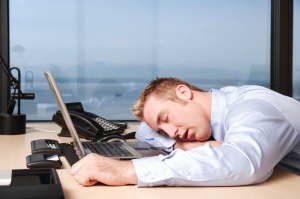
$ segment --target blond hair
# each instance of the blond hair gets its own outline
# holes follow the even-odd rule
[[[142,121],[144,116],[143,114],[144,106],[149,96],[154,96],[158,98],[158,99],[176,101],[174,102],[178,102],[181,100],[177,98],[176,94],[176,90],[175,90],[178,85],[184,85],[191,89],[192,90],[198,91],[202,91],[203,93],[203,90],[194,85],[188,83],[180,79],[176,78],[157,78],[153,80],[152,80],[148,86],[144,89],[138,99],[135,103],[132,108],[132,112],[134,116],[135,116],[137,120]]]

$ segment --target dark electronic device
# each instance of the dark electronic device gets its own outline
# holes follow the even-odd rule
[[[2,56],[0,53],[0,62],[1,68],[0,70],[3,70],[5,74],[8,79],[8,84],[11,89],[13,92],[10,97],[10,99],[9,104],[8,104],[6,113],[0,113],[0,130],[1,128],[0,134],[5,135],[10,135],[25,134],[26,132],[26,114],[22,114],[21,111],[21,99],[35,99],[35,94],[33,93],[23,93],[21,90],[21,72],[19,68],[15,67],[9,68]],[[16,70],[17,74],[17,78],[15,78],[12,74],[12,70]],[[17,102],[17,105],[18,109],[17,113],[14,113],[14,109]]]
[[[26,158],[26,164],[28,168],[53,168],[57,169],[61,167],[62,165],[62,163],[58,155],[48,154],[34,154],[32,155],[28,155]]]
[[[41,139],[39,140],[34,140],[31,142],[31,146],[32,154],[38,154],[42,153],[43,154],[50,154],[61,155],[62,153],[60,148],[59,143],[57,140],[47,139]]]
[[[11,180],[11,184],[8,186],[0,186],[0,198],[7,199],[39,199],[43,198],[44,199],[63,199],[65,198],[63,193],[61,184],[57,172],[53,169],[50,168],[46,169],[28,169],[12,170]]]
[[[102,139],[108,136],[114,136],[117,138],[122,138],[121,133],[123,133],[127,126],[125,123],[115,123],[107,120],[95,114],[88,112],[84,111],[82,104],[79,102],[75,102],[73,103],[66,103],[66,106],[69,112],[70,116],[77,131],[80,137],[89,140],[97,141]],[[66,124],[64,120],[60,111],[58,111],[53,115],[52,120],[62,128],[61,132],[58,136],[70,137],[70,133],[68,132]]]

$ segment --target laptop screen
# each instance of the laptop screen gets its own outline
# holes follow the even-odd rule
[[[82,145],[82,143],[81,143],[77,132],[70,117],[68,110],[66,106],[63,98],[61,93],[54,76],[51,71],[48,71],[44,73],[44,74],[52,91],[60,110],[73,140],[74,150],[75,150],[77,155],[79,158],[83,158],[86,154]]]

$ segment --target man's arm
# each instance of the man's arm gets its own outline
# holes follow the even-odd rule
[[[137,184],[138,179],[132,162],[130,161],[121,161],[112,159],[95,154],[90,154],[85,157],[76,163],[72,166],[71,173],[76,181],[80,184],[86,186],[91,186],[99,182],[109,185],[118,185]]]

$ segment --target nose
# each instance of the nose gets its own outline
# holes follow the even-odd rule
[[[165,124],[161,126],[161,128],[170,138],[175,139],[178,137],[178,133],[177,128],[173,125],[169,124]]]

